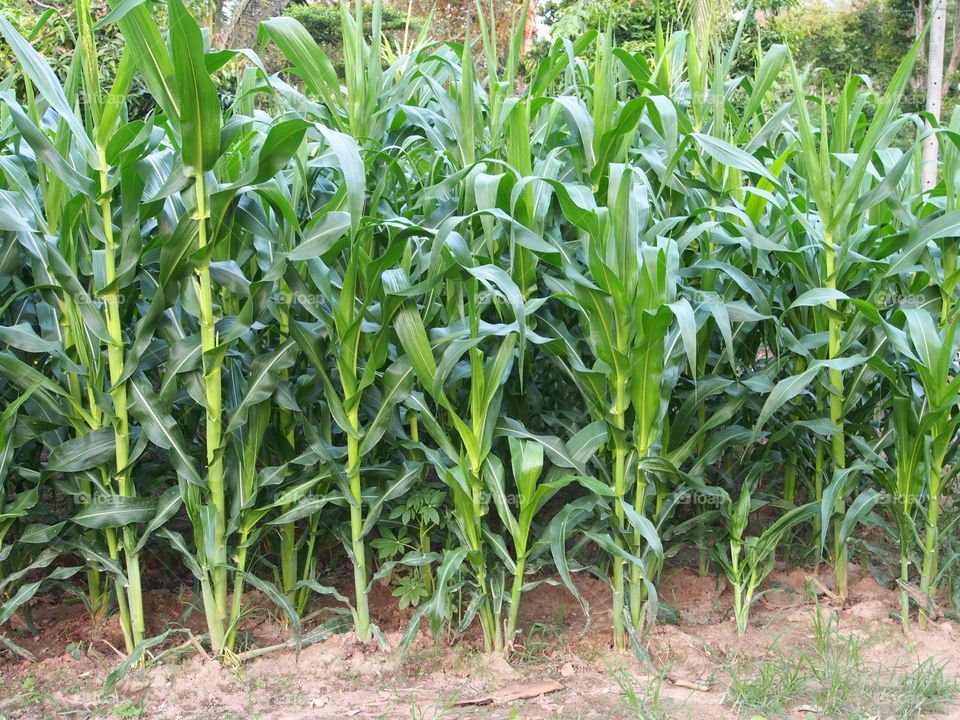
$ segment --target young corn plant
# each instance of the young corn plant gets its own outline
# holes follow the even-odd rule
[[[513,555],[502,556],[501,559],[512,581],[508,597],[508,609],[502,648],[508,652],[512,649],[517,633],[517,625],[522,594],[528,583],[526,579],[527,563],[535,544],[533,529],[535,518],[549,500],[576,479],[573,474],[552,472],[542,480],[544,464],[544,447],[537,441],[508,437],[510,464],[516,495],[509,493],[503,466],[496,455],[491,455],[485,469],[484,481],[505,531],[506,538],[512,546]],[[494,548],[499,549],[502,542],[499,538]],[[515,504],[516,513],[510,508]],[[511,496],[516,502],[511,504]]]
[[[914,461],[911,465],[912,470],[922,470],[927,474],[926,491],[926,506],[920,575],[920,593],[932,598],[938,573],[939,524],[943,478],[948,455],[954,447],[954,439],[960,426],[960,381],[957,369],[957,354],[960,347],[959,318],[955,313],[938,329],[937,317],[924,307],[901,309],[914,354],[909,360],[923,393],[922,404],[917,414],[918,424],[915,437],[923,442],[923,463]],[[925,627],[928,619],[926,608],[921,608],[920,627]]]
[[[734,616],[738,635],[743,636],[747,630],[750,608],[757,597],[756,592],[774,568],[776,548],[787,531],[795,525],[808,521],[819,511],[819,503],[813,502],[791,509],[771,523],[758,535],[749,535],[750,516],[753,509],[749,488],[744,484],[736,504],[728,497],[721,507],[721,516],[727,531],[727,537],[715,547],[715,558],[733,589]]]
[[[841,312],[841,305],[850,296],[843,290],[857,283],[871,284],[860,258],[871,253],[863,246],[872,240],[864,225],[865,211],[880,192],[870,193],[874,181],[869,171],[873,153],[891,142],[897,126],[893,116],[908,82],[919,47],[918,42],[903,60],[864,131],[858,131],[866,98],[854,94],[855,86],[848,81],[835,112],[828,113],[826,99],[819,99],[819,126],[816,130],[806,100],[803,79],[791,61],[790,80],[796,98],[798,158],[796,171],[812,209],[802,210],[798,196],[790,195],[785,199],[795,208],[798,227],[815,239],[814,249],[816,286],[801,292],[792,302],[790,307],[810,307],[814,334],[826,334],[826,344],[815,349],[813,362],[805,370],[776,386],[789,394],[800,385],[809,384],[820,371],[825,375],[824,389],[829,419],[833,426],[830,445],[834,482],[842,482],[847,468],[847,432],[844,424],[849,405],[856,400],[845,386],[845,371],[861,363],[851,361],[849,353],[857,348],[857,334],[844,335],[850,316]],[[833,554],[837,594],[844,600],[847,590],[847,546],[839,523],[834,524]],[[846,493],[837,493],[833,512],[843,517],[846,513]],[[785,402],[775,388],[766,409],[775,409]],[[839,152],[853,157],[850,163],[839,161]]]
[[[478,277],[484,269],[479,267],[464,281],[454,281],[466,290],[467,302],[463,308],[461,338],[450,343],[440,362],[436,361],[421,313],[414,298],[406,299],[395,316],[394,328],[398,342],[409,359],[420,385],[449,420],[451,426],[444,428],[423,400],[412,394],[408,401],[419,414],[421,422],[442,453],[425,448],[428,457],[451,492],[456,511],[455,528],[468,554],[459,560],[468,559],[476,580],[475,612],[479,614],[486,651],[498,650],[503,644],[502,630],[495,619],[488,576],[488,551],[483,522],[485,512],[483,476],[490,456],[504,385],[513,365],[519,335],[508,329],[504,338],[498,338],[492,325],[480,333],[481,305]],[[404,292],[409,285],[405,277],[396,272],[387,280],[393,293]],[[480,346],[483,340],[489,340],[496,349],[488,356]],[[466,400],[468,412],[464,417],[458,405]],[[501,270],[501,281],[510,282]],[[463,392],[456,386],[465,385]]]
[[[664,491],[653,479],[657,473],[673,471],[658,459],[658,443],[670,391],[677,378],[684,358],[693,366],[696,349],[696,319],[689,301],[677,295],[679,260],[676,244],[668,241],[655,244],[644,236],[651,211],[646,192],[631,168],[621,166],[610,169],[609,205],[581,215],[587,276],[569,266],[569,279],[557,281],[558,296],[579,312],[580,335],[595,360],[591,367],[583,363],[577,341],[564,328],[557,328],[559,359],[580,390],[593,418],[606,424],[612,461],[613,517],[611,521],[612,540],[605,547],[613,555],[614,623],[615,646],[625,648],[626,611],[636,632],[655,617],[647,611],[647,592],[655,603],[654,572],[640,561],[645,546],[661,547],[649,517],[663,503]],[[630,562],[630,587],[626,588],[625,565]],[[630,593],[629,610],[626,604],[626,591]]]
[[[395,468],[383,490],[365,486],[363,465],[375,457],[380,443],[397,418],[397,406],[407,398],[415,379],[412,363],[405,354],[390,358],[391,327],[402,300],[386,292],[383,277],[399,259],[406,243],[403,235],[391,233],[386,248],[380,245],[374,228],[360,228],[357,208],[352,209],[356,224],[351,225],[347,211],[330,210],[330,217],[346,216],[346,249],[326,254],[308,252],[308,240],[289,255],[304,262],[312,284],[307,287],[292,266],[286,275],[292,287],[305,294],[311,286],[322,301],[307,305],[317,323],[294,322],[290,331],[322,383],[325,402],[334,422],[346,436],[346,474],[334,472],[350,510],[350,537],[344,544],[354,565],[355,613],[356,633],[361,642],[370,641],[372,632],[367,597],[371,580],[367,565],[366,537],[375,526],[386,503],[404,494],[420,474],[420,465],[412,461]],[[354,163],[341,165],[344,174],[360,172],[359,177],[346,177],[347,184],[357,184],[362,193],[364,180],[358,148],[345,136],[329,133],[328,140],[352,151]],[[336,368],[339,390],[335,386],[327,368]]]
[[[891,340],[890,354],[873,364],[888,386],[891,408],[889,418],[891,441],[887,457],[874,460],[883,469],[879,480],[893,500],[891,504],[900,542],[900,615],[905,631],[910,626],[910,566],[918,551],[920,626],[925,626],[938,579],[940,501],[944,485],[951,474],[947,469],[957,425],[953,379],[956,375],[956,235],[960,221],[954,190],[957,180],[957,148],[952,144],[945,145],[942,184],[946,193],[941,210],[926,215],[923,209],[906,224],[907,243],[898,243],[885,274],[886,284],[877,292],[887,300],[887,313],[870,312],[868,316]],[[915,146],[912,153],[905,153],[896,165],[904,165],[919,156]],[[914,177],[904,183],[915,200],[924,201],[916,193]],[[940,261],[927,257],[935,243]],[[955,113],[949,127],[957,129],[960,117]]]
[[[122,111],[134,69],[128,55],[124,55],[109,93],[102,89],[88,3],[79,0],[76,10],[79,31],[76,75],[72,73],[64,89],[44,61],[4,19],[0,26],[47,102],[58,112],[59,143],[70,159],[54,160],[50,167],[37,166],[37,172],[46,175],[44,209],[32,205],[37,223],[48,225],[48,204],[92,192],[97,200],[84,206],[74,202],[65,213],[58,209],[53,221],[60,224],[60,248],[33,244],[35,255],[58,294],[58,301],[42,308],[53,312],[39,317],[50,320],[59,317],[60,342],[42,349],[67,364],[66,390],[77,413],[78,435],[57,448],[46,471],[77,473],[78,491],[86,505],[72,520],[88,530],[82,550],[94,554],[98,530],[105,538],[114,576],[121,624],[128,653],[145,638],[139,555],[141,545],[135,524],[153,519],[154,502],[139,498],[133,474],[137,451],[132,452],[126,384],[130,374],[124,355],[127,342],[122,317],[132,305],[121,303],[121,294],[128,291],[135,280],[140,250],[138,231],[141,182],[121,166],[138,160],[146,147],[132,149],[117,140],[117,130],[139,130],[122,121]],[[36,157],[52,159],[40,125],[32,126],[26,116],[19,114],[18,130],[41,151]],[[94,187],[82,189],[71,161],[94,171]],[[86,124],[73,112],[66,94],[83,92]],[[32,329],[21,325],[13,344],[22,348]],[[95,611],[98,579],[95,573],[87,576]],[[114,207],[115,188],[122,178],[129,188]],[[121,552],[126,571],[117,575]],[[53,183],[54,171],[62,176]]]
[[[299,120],[278,123],[266,132],[232,137],[251,151],[243,156],[221,151],[220,134],[225,122],[215,86],[204,59],[205,45],[200,27],[179,1],[170,3],[170,51],[157,52],[155,39],[159,32],[152,19],[121,29],[129,38],[136,62],[158,104],[168,115],[177,153],[166,155],[167,171],[176,177],[171,188],[160,194],[166,213],[157,228],[165,235],[157,274],[144,279],[153,286],[153,297],[135,332],[132,356],[142,355],[156,334],[166,335],[168,346],[166,373],[158,394],[145,377],[135,378],[131,408],[149,440],[165,450],[179,477],[180,497],[193,526],[195,556],[177,533],[164,528],[163,533],[182,554],[200,585],[211,645],[217,656],[233,650],[244,578],[280,601],[272,586],[250,576],[243,567],[252,528],[263,514],[248,512],[256,497],[250,486],[264,417],[256,407],[276,391],[281,372],[292,364],[294,344],[288,341],[259,352],[243,370],[227,357],[240,339],[249,342],[252,325],[265,310],[270,283],[249,283],[235,262],[218,259],[218,255],[244,252],[242,228],[233,211],[244,203],[243,190],[266,183],[289,161],[302,141],[307,126]],[[182,380],[188,398],[199,404],[206,471],[200,476],[187,444],[171,415],[171,403]],[[227,457],[236,457],[240,471],[235,478],[226,476]],[[230,565],[237,561],[233,603],[229,604]],[[235,556],[229,549],[231,536],[239,527],[241,544]],[[137,372],[136,364],[124,371],[130,376]],[[181,293],[189,299],[179,306]],[[287,615],[293,612],[281,601]]]
[[[192,231],[196,233],[196,248],[200,257],[188,284],[196,299],[203,381],[203,423],[205,442],[205,486],[188,486],[185,502],[193,524],[201,571],[200,584],[211,644],[216,656],[227,650],[231,636],[228,605],[227,492],[224,468],[224,441],[223,366],[226,348],[218,336],[216,315],[219,309],[215,299],[211,270],[212,255],[218,238],[211,218],[209,173],[213,170],[219,157],[219,136],[222,123],[221,110],[215,86],[203,63],[204,41],[198,24],[176,0],[171,6],[171,56],[179,114],[175,124],[182,150],[182,169],[192,191]]]
[[[887,378],[893,389],[891,400],[892,408],[889,418],[892,445],[887,453],[890,459],[890,463],[881,463],[877,476],[878,482],[887,493],[891,500],[889,504],[896,528],[899,547],[899,596],[901,625],[906,633],[910,627],[910,596],[908,586],[911,580],[910,569],[916,550],[923,545],[920,537],[917,507],[924,485],[923,467],[925,438],[919,431],[919,423],[914,399],[910,390],[910,378],[895,372],[890,372]]]

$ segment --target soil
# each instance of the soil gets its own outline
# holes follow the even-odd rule
[[[601,580],[580,577],[577,585],[591,607],[591,622],[587,625],[579,603],[561,586],[543,582],[523,597],[522,634],[509,660],[481,653],[474,635],[453,646],[435,642],[424,629],[406,655],[396,649],[411,613],[400,611],[388,588],[376,588],[370,606],[392,650],[359,644],[349,632],[295,650],[278,650],[233,666],[211,660],[191,637],[202,633],[203,617],[190,591],[151,590],[146,599],[151,633],[179,627],[185,629],[150,651],[148,667],[130,670],[109,694],[102,692],[108,673],[120,663],[122,639],[115,620],[93,623],[83,606],[52,595],[37,598],[31,606],[35,636],[17,619],[6,630],[7,636],[34,658],[33,662],[0,647],[0,720],[44,718],[139,717],[172,720],[226,719],[297,720],[336,718],[520,718],[524,720],[646,718],[813,718],[818,709],[790,698],[777,713],[760,714],[738,703],[732,687],[731,667],[759,668],[772,658],[814,653],[818,629],[828,617],[833,641],[855,642],[862,672],[894,681],[926,661],[941,667],[949,683],[960,676],[960,631],[948,620],[905,634],[895,617],[897,594],[852,568],[848,602],[839,609],[826,574],[811,585],[811,569],[779,570],[766,582],[764,595],[754,606],[747,636],[737,637],[732,619],[730,592],[722,580],[681,568],[666,570],[659,590],[664,619],[650,635],[645,662],[634,653],[614,653],[610,628],[610,590]],[[244,617],[244,642],[253,647],[270,646],[290,638],[290,628],[264,598],[253,592],[246,599],[251,611]],[[949,702],[924,718],[960,718],[960,704]],[[459,701],[500,700],[488,705],[456,705]],[[872,717],[887,717],[880,708]]]

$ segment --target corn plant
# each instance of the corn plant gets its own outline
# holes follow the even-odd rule
[[[48,545],[56,533],[45,532],[38,509],[40,485],[15,483],[12,473],[15,456],[20,450],[17,439],[17,424],[19,419],[28,417],[24,407],[40,386],[32,386],[9,403],[0,418],[0,475],[6,488],[20,490],[8,498],[5,495],[0,516],[0,569],[3,573],[3,579],[0,583],[0,622],[5,623],[19,608],[27,609],[29,601],[45,584],[68,579],[81,570],[80,566],[49,568],[60,556],[61,548]],[[45,573],[38,578],[23,582],[29,573],[35,575],[39,572]],[[7,536],[18,538],[16,543],[9,541]]]
[[[748,535],[752,502],[749,487],[744,486],[738,499],[735,503],[728,497],[721,508],[721,513],[728,535],[724,542],[718,543],[715,552],[717,561],[732,586],[734,596],[733,605],[737,634],[743,636],[747,629],[750,607],[756,599],[756,591],[774,568],[776,547],[790,528],[811,518],[820,510],[817,501],[791,509],[770,524],[758,535]]]
[[[326,266],[322,257],[310,258],[309,270],[316,288],[330,310],[317,303],[310,308],[319,320],[319,327],[294,322],[291,332],[323,384],[325,401],[335,423],[346,436],[346,474],[341,488],[350,507],[350,540],[347,546],[355,569],[356,627],[359,640],[366,642],[371,636],[367,596],[370,577],[367,568],[367,551],[364,539],[371,531],[387,501],[404,493],[419,474],[419,465],[413,462],[399,467],[382,494],[374,502],[369,515],[364,514],[363,504],[370,496],[365,496],[361,465],[374,455],[379,443],[395,419],[398,404],[404,401],[413,386],[414,370],[407,356],[389,359],[390,327],[401,304],[401,300],[386,292],[383,276],[400,256],[405,244],[403,235],[393,234],[386,248],[375,245],[375,232],[354,226],[339,268]],[[353,149],[354,163],[341,165],[345,174],[363,170],[355,145]],[[318,346],[321,327],[334,359],[328,360]],[[328,374],[327,367],[336,368],[340,386],[339,393]],[[300,247],[291,255],[298,259],[307,257],[306,247]],[[376,324],[381,331],[373,334],[363,328],[365,323]],[[330,134],[331,144],[348,142],[345,137]],[[347,177],[347,184],[360,180],[362,190],[363,174],[358,178]],[[372,401],[377,409],[368,415],[366,408]],[[331,211],[332,215],[345,215],[345,211]]]
[[[845,336],[845,320],[850,317],[840,313],[839,306],[850,296],[838,288],[863,282],[869,287],[875,280],[860,263],[860,246],[869,241],[871,235],[859,226],[870,203],[878,201],[886,187],[880,186],[875,193],[869,192],[872,181],[868,172],[873,152],[891,141],[897,125],[893,117],[915,61],[917,50],[917,45],[901,64],[865,131],[859,133],[857,119],[862,115],[866,98],[857,94],[854,80],[847,81],[841,96],[842,100],[835,112],[828,114],[825,102],[821,99],[819,133],[815,130],[803,91],[803,81],[795,66],[790,67],[791,83],[796,97],[805,99],[797,103],[798,177],[804,181],[803,191],[815,209],[816,224],[811,223],[810,210],[801,211],[792,195],[789,199],[797,210],[797,224],[804,234],[818,239],[805,273],[816,286],[799,286],[800,291],[790,304],[791,308],[811,308],[808,333],[826,333],[826,345],[807,352],[813,359],[801,373],[795,374],[777,387],[792,396],[821,372],[826,374],[825,404],[833,428],[830,443],[834,482],[843,482],[847,465],[846,406],[859,399],[844,387],[844,371],[863,363],[843,354],[858,349],[859,336],[855,329]],[[833,557],[838,595],[845,599],[847,584],[847,548],[838,525],[834,529]],[[767,410],[775,410],[790,398],[775,390],[768,400]],[[846,510],[845,493],[837,493],[833,511],[843,516]],[[852,151],[855,159],[849,164],[838,162],[834,153]]]
[[[960,382],[950,376],[956,366],[957,348],[960,341],[957,334],[958,318],[954,316],[948,319],[942,330],[938,329],[934,316],[923,308],[906,308],[901,311],[905,318],[905,327],[915,354],[911,363],[917,375],[923,394],[922,405],[917,416],[916,441],[923,441],[923,465],[928,478],[926,485],[926,518],[924,523],[923,560],[920,575],[920,592],[929,596],[934,588],[934,580],[937,574],[940,504],[945,463],[960,423]],[[920,618],[921,627],[926,623],[926,613],[922,612]],[[919,470],[919,463],[914,461],[912,469]]]
[[[241,189],[266,182],[293,155],[307,127],[298,121],[279,124],[264,136],[255,134],[256,150],[238,167],[222,154],[219,140],[223,117],[216,89],[203,60],[204,42],[200,29],[180,3],[171,3],[170,54],[135,50],[153,45],[158,29],[150,20],[129,29],[134,56],[143,76],[155,78],[157,104],[168,113],[179,151],[170,169],[180,174],[176,200],[167,201],[171,216],[160,228],[170,232],[166,254],[161,256],[153,300],[136,328],[135,351],[142,353],[161,323],[170,341],[169,367],[160,395],[142,378],[133,383],[132,409],[149,440],[166,450],[179,476],[181,499],[193,524],[197,561],[189,564],[200,583],[211,643],[216,654],[229,650],[234,638],[242,583],[236,582],[233,608],[229,607],[229,537],[237,523],[236,519],[252,499],[249,484],[261,432],[254,429],[263,417],[255,408],[275,390],[280,372],[291,363],[292,342],[283,343],[251,361],[245,387],[237,382],[239,367],[224,369],[227,348],[246,334],[262,307],[264,293],[250,292],[242,275],[232,274],[230,265],[216,259],[217,252],[235,251],[226,244],[233,226],[230,211],[239,202]],[[169,400],[181,373],[192,380],[187,389],[201,406],[206,471],[201,477],[185,441],[172,419]],[[230,446],[236,445],[242,470],[235,494],[224,469]],[[170,309],[180,287],[192,297],[187,315]],[[237,575],[244,578],[243,558],[250,527],[244,524]],[[228,331],[217,330],[217,313],[235,313]],[[165,532],[176,548],[190,554],[177,533]],[[222,291],[214,292],[214,277],[224,283]],[[238,444],[232,443],[233,434],[243,432]],[[226,406],[223,398],[230,379]],[[228,507],[233,495],[237,505]],[[227,289],[241,294],[231,297]]]
[[[599,208],[585,227],[587,241],[584,251],[593,282],[571,269],[571,280],[560,286],[567,301],[579,308],[581,331],[596,362],[592,367],[585,365],[569,331],[559,329],[561,360],[583,394],[592,416],[606,424],[611,443],[612,467],[611,478],[614,497],[613,540],[607,548],[613,553],[614,618],[616,643],[624,646],[624,564],[631,558],[640,557],[643,543],[659,547],[655,530],[647,517],[650,489],[658,509],[663,495],[647,473],[658,471],[654,453],[665,406],[661,399],[661,388],[677,370],[665,372],[666,363],[678,363],[671,349],[682,341],[688,362],[694,361],[696,328],[693,310],[685,298],[677,298],[677,249],[671,242],[659,247],[640,240],[645,224],[646,195],[629,168],[612,169],[609,208]],[[643,621],[644,593],[652,588],[652,574],[636,560],[632,560],[630,617],[633,627],[639,629]],[[633,500],[626,496],[633,484]]]
[[[556,472],[541,481],[544,464],[544,447],[535,441],[509,437],[508,442],[511,468],[516,494],[516,514],[511,510],[503,466],[495,456],[491,456],[484,479],[506,533],[506,537],[512,545],[513,556],[506,555],[503,559],[508,575],[512,575],[507,617],[503,639],[504,647],[511,648],[516,635],[521,597],[527,583],[526,576],[527,564],[535,545],[533,533],[534,519],[552,497],[575,480],[575,476]]]
[[[136,184],[121,202],[120,231],[114,232],[113,188],[124,173],[115,165],[132,160],[120,154],[127,149],[117,142],[108,147],[121,123],[120,113],[133,72],[126,57],[109,93],[105,95],[100,83],[88,4],[81,1],[77,6],[80,34],[79,83],[68,81],[67,88],[73,92],[83,89],[90,137],[68,101],[66,93],[41,57],[3,20],[0,28],[19,53],[46,101],[57,111],[63,149],[79,167],[95,169],[97,201],[85,207],[77,205],[56,217],[64,240],[58,248],[35,245],[38,262],[45,264],[60,294],[56,304],[45,306],[61,319],[62,343],[56,354],[64,360],[72,355],[77,361],[65,376],[68,392],[77,411],[79,434],[60,447],[47,471],[63,470],[79,474],[79,490],[89,503],[72,521],[105,535],[110,559],[117,561],[123,553],[126,573],[114,576],[122,627],[128,651],[143,640],[144,622],[136,523],[148,521],[153,516],[153,503],[139,499],[132,472],[136,453],[132,454],[126,385],[130,373],[124,359],[125,344],[120,295],[134,280],[140,239],[131,240],[131,228],[123,218],[138,218]],[[49,168],[38,166],[36,172],[47,175],[44,209],[82,190],[77,184],[80,174],[64,159]],[[43,149],[42,126],[27,127],[28,118],[21,116],[17,127]],[[94,605],[98,580],[90,574],[88,580]],[[37,221],[43,225],[51,220],[38,206]],[[105,466],[105,451],[114,454],[114,463]],[[89,267],[93,269],[88,277],[74,270]],[[55,170],[67,175],[51,183]],[[25,337],[12,346],[23,348]],[[19,333],[33,333],[26,325]],[[69,457],[65,465],[58,457]]]
[[[467,300],[455,311],[465,316],[450,318],[459,322],[461,338],[449,344],[439,364],[436,360],[421,312],[414,298],[406,299],[396,314],[394,325],[396,335],[422,388],[450,420],[452,427],[445,431],[426,404],[411,395],[411,401],[420,405],[417,409],[426,429],[443,454],[428,453],[438,473],[450,489],[457,512],[456,519],[461,541],[469,550],[468,558],[473,568],[477,585],[477,607],[484,634],[484,645],[489,650],[502,646],[502,631],[495,621],[489,593],[486,544],[483,526],[483,473],[490,454],[505,380],[513,364],[518,335],[510,329],[502,339],[497,338],[492,328],[480,333],[481,305],[480,278],[490,285],[491,293],[499,284],[508,292],[516,289],[505,275],[480,266],[465,268],[466,278],[451,279],[451,284],[462,288],[457,295]],[[409,281],[399,272],[390,275],[391,292],[398,293],[409,287]],[[451,372],[462,361],[467,363],[468,372],[458,372],[450,388]],[[492,341],[492,351],[485,353],[479,344],[484,340]],[[460,401],[467,405],[468,411],[461,416]],[[461,381],[465,386],[465,393],[458,392]],[[522,309],[518,321],[523,322]]]
[[[898,534],[900,562],[899,593],[901,623],[905,631],[909,629],[910,623],[908,585],[910,581],[910,568],[916,549],[922,545],[918,534],[917,507],[924,485],[923,478],[924,436],[918,432],[919,426],[914,399],[907,378],[903,375],[892,372],[887,376],[892,388],[891,399],[892,409],[889,420],[891,427],[888,433],[890,446],[888,453],[890,462],[879,462],[878,482],[892,499],[891,510]]]

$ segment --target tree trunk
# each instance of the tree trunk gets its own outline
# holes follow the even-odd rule
[[[532,49],[533,45],[539,34],[539,25],[537,13],[537,0],[529,0],[529,3],[525,20],[523,36],[523,43],[521,53],[525,55]]]
[[[944,68],[944,52],[946,21],[946,0],[932,0],[931,5],[930,31],[928,45],[926,111],[939,123],[942,101],[943,74]],[[922,184],[925,190],[932,189],[936,184],[937,176],[938,142],[936,137],[932,135],[923,140],[923,153]],[[930,130],[931,124],[927,120],[926,127]]]

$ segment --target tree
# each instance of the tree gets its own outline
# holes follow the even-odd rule
[[[926,111],[935,121],[939,122],[943,97],[944,61],[944,53],[946,22],[946,0],[932,0],[928,52]],[[931,134],[923,142],[923,168],[922,181],[924,189],[930,189],[935,186],[937,177],[938,142],[935,135]],[[932,128],[929,118],[925,123],[927,129]]]

